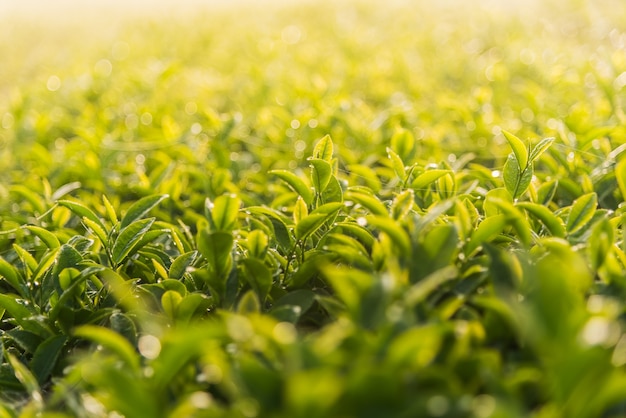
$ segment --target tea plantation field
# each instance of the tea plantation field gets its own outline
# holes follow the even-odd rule
[[[386,2],[339,1],[263,3],[128,12],[113,8],[72,13],[2,12],[0,26],[0,417],[447,418],[614,418],[626,416],[626,9],[619,0],[586,0],[513,3],[445,0],[438,2],[393,0]]]

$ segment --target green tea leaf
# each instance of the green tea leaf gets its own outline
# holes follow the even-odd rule
[[[35,313],[29,305],[27,301],[21,299],[17,299],[10,295],[0,294],[0,308],[5,309],[18,324],[20,324],[24,321],[30,317],[35,314]]]
[[[234,239],[231,233],[224,231],[209,232],[208,230],[205,229],[198,231],[197,242],[198,249],[211,267],[217,272],[224,272],[229,263],[228,264],[233,246]]]
[[[308,159],[311,167],[311,179],[315,189],[317,193],[321,193],[325,190],[329,183],[332,176],[332,168],[329,162],[325,160],[319,159]]]
[[[40,387],[37,380],[28,367],[12,354],[5,351],[5,357],[12,368],[16,377],[24,387],[34,401],[38,404],[43,403],[43,398],[40,391]]]
[[[501,209],[497,205],[493,203],[495,200],[500,199],[505,200],[510,203],[513,203],[512,195],[506,189],[502,188],[497,188],[488,191],[485,196],[485,199],[483,203],[483,210],[487,218],[494,216],[494,215],[502,213]]]
[[[348,190],[346,193],[345,198],[346,201],[352,201],[360,205],[368,210],[371,214],[381,216],[389,216],[387,208],[384,205],[376,196],[352,190]]]
[[[193,317],[195,313],[200,313],[203,309],[206,313],[212,302],[211,298],[199,293],[192,293],[185,296],[184,297],[177,307],[177,313],[176,320],[180,323],[188,323]]]
[[[11,286],[15,290],[16,290],[21,297],[26,297],[29,293],[27,285],[19,273],[14,267],[1,257],[0,258],[0,276],[4,278]]]
[[[418,176],[411,182],[411,186],[414,190],[419,191],[425,189],[441,177],[451,172],[450,170],[436,169],[427,170],[422,173]]]
[[[97,223],[86,217],[83,217],[83,222],[86,227],[94,233],[94,234],[100,241],[104,246],[108,246],[108,236],[105,230],[100,227]]]
[[[528,188],[531,182],[533,174],[533,170],[532,163],[527,166],[523,171],[520,171],[519,164],[516,157],[512,152],[508,157],[503,170],[503,177],[506,188],[514,199],[516,199],[522,195]]]
[[[530,164],[537,159],[552,145],[555,139],[556,138],[545,138],[541,140],[538,144],[531,148],[529,159]]]
[[[247,243],[248,251],[251,257],[260,259],[264,259],[267,253],[269,241],[268,237],[263,231],[259,230],[254,230],[249,232],[246,239]]]
[[[113,312],[109,318],[110,325],[112,330],[121,335],[127,340],[134,346],[136,346],[138,338],[137,337],[137,328],[130,316],[121,312],[117,311]]]
[[[393,169],[400,180],[404,180],[406,175],[405,166],[401,158],[392,149],[388,147],[387,150],[388,157],[392,164]]]
[[[129,207],[125,214],[122,218],[120,226],[120,231],[123,231],[126,227],[130,225],[134,222],[140,219],[161,202],[170,196],[167,195],[153,195],[142,198]]]
[[[402,219],[409,214],[413,206],[414,202],[414,193],[412,189],[407,189],[396,196],[392,204],[391,209],[391,214],[394,219],[398,220]]]
[[[112,261],[117,265],[121,265],[130,254],[134,247],[143,237],[153,225],[155,221],[155,218],[149,218],[137,221],[125,227],[115,241],[111,251]]]
[[[294,206],[293,215],[294,223],[297,225],[300,221],[302,219],[308,215],[308,211],[307,206],[303,199],[299,196]]]
[[[39,195],[29,188],[21,184],[15,184],[10,186],[9,191],[21,197],[30,203],[35,211],[42,214],[45,210],[45,203],[43,199]]]
[[[285,306],[296,306],[300,308],[300,314],[304,314],[311,308],[315,301],[316,296],[314,292],[308,289],[302,289],[298,290],[292,291],[276,301],[274,305],[274,309],[278,307]]]
[[[188,253],[182,254],[175,259],[172,263],[169,270],[169,278],[180,280],[183,276],[188,268],[195,260],[197,256],[198,252],[196,251],[189,251]]]
[[[168,290],[162,295],[161,300],[161,305],[164,311],[171,319],[175,319],[177,315],[177,309],[183,298],[178,292],[172,290]]]
[[[57,335],[45,340],[37,349],[34,354],[30,367],[39,384],[43,384],[50,376],[57,363],[63,349],[67,341],[67,337],[63,335]]]
[[[526,169],[528,165],[529,161],[528,151],[525,144],[519,138],[508,131],[502,130],[503,135],[507,140],[512,149],[518,163],[519,163],[518,167],[520,172]]]
[[[473,232],[470,240],[465,249],[466,253],[470,254],[480,246],[489,241],[501,233],[507,224],[507,216],[503,214],[496,214],[483,220]]]
[[[614,244],[614,230],[607,218],[604,218],[593,225],[587,248],[592,267],[595,270],[599,269],[605,262],[606,259]]]
[[[387,234],[398,248],[401,254],[405,256],[409,255],[411,251],[411,244],[409,236],[405,230],[397,223],[391,219],[378,216],[369,215],[366,218],[368,224],[382,231]]]
[[[458,277],[458,269],[452,265],[447,266],[435,271],[409,288],[404,295],[404,302],[410,307],[412,307],[426,299],[427,296],[447,282]]]
[[[57,263],[55,267],[57,274],[66,268],[75,268],[83,260],[83,256],[72,246],[68,244],[63,244],[60,248],[57,259]]]
[[[211,214],[215,227],[217,231],[231,231],[236,228],[237,220],[241,203],[241,199],[233,194],[228,194],[226,195],[222,195],[216,198],[211,209]]]
[[[318,207],[308,215],[302,219],[300,221],[296,226],[295,231],[296,238],[299,240],[304,240],[319,229],[328,221],[334,218],[336,214],[344,205],[340,202],[331,202]]]
[[[108,216],[110,222],[114,225],[118,223],[118,218],[115,209],[105,195],[102,195],[103,204],[104,204],[107,216]]]
[[[36,271],[38,264],[37,260],[26,250],[17,244],[13,244],[12,247],[15,252],[16,252],[23,263],[30,273]]]
[[[318,230],[326,221],[330,217],[326,214],[320,213],[312,213],[301,219],[296,226],[295,231],[296,239],[303,240]]]
[[[412,132],[406,129],[397,129],[392,136],[390,141],[391,147],[404,161],[407,161],[414,157],[415,151],[415,138],[412,133]]]
[[[313,159],[320,159],[325,161],[330,162],[333,156],[333,143],[331,137],[327,134],[322,138],[318,141],[314,147],[313,153],[312,155]]]
[[[622,199],[626,201],[626,158],[625,158],[616,163],[615,170],[615,175],[622,197]]]
[[[116,332],[104,327],[93,325],[83,325],[78,327],[74,331],[74,336],[80,338],[90,340],[98,344],[116,354],[118,358],[124,362],[132,370],[137,371],[140,365],[139,360],[139,356],[131,344],[122,336]]]
[[[258,297],[256,292],[252,290],[247,290],[241,298],[237,306],[237,313],[244,315],[257,313],[261,312],[261,304]]]
[[[297,193],[303,198],[307,205],[312,204],[314,195],[310,188],[306,184],[306,183],[295,174],[289,171],[285,170],[273,170],[268,173],[275,175],[285,182]]]
[[[260,301],[264,302],[272,286],[272,275],[268,267],[261,260],[253,258],[246,258],[241,261],[244,268],[244,277],[258,296]]]
[[[558,188],[559,182],[555,179],[556,180],[545,181],[537,190],[537,203],[546,206],[550,204],[555,195]]]
[[[515,230],[520,241],[524,246],[528,246],[532,239],[531,228],[527,220],[519,210],[505,199],[497,199],[493,199],[493,203],[507,216],[509,221]]]
[[[65,207],[69,209],[81,218],[85,217],[89,219],[97,224],[104,230],[106,229],[102,221],[93,211],[83,204],[78,202],[66,200],[60,200],[56,202],[59,205]]]
[[[573,202],[566,224],[566,228],[569,234],[575,233],[586,225],[591,219],[596,211],[597,203],[597,197],[596,193],[589,193],[581,196]]]
[[[529,202],[520,202],[515,205],[522,208],[539,220],[543,224],[545,225],[553,236],[560,237],[564,237],[566,232],[562,221],[547,208],[545,206]]]
[[[43,228],[31,225],[27,225],[25,228],[27,229],[35,235],[50,249],[55,249],[59,247],[60,243],[58,239],[54,234],[47,230]]]

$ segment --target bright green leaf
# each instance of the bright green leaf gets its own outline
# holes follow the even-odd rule
[[[333,143],[330,135],[326,135],[318,141],[314,147],[313,153],[312,155],[313,159],[319,159],[324,160],[330,162],[333,156]]]
[[[24,227],[35,235],[50,249],[55,249],[59,247],[60,243],[57,237],[51,232],[46,229],[31,225]]]
[[[573,203],[567,220],[566,227],[567,231],[571,234],[576,232],[585,226],[591,219],[596,211],[597,203],[597,197],[596,193],[589,193],[579,197]]]
[[[126,212],[121,221],[120,227],[120,231],[123,231],[126,227],[130,225],[134,222],[140,219],[161,202],[170,196],[167,195],[153,195],[144,197],[132,204]]]
[[[150,218],[137,221],[125,227],[115,241],[111,251],[112,259],[116,266],[122,264],[132,251],[135,245],[139,242],[152,226],[155,221],[155,218]]]
[[[520,172],[524,170],[527,166],[529,162],[528,150],[525,144],[518,137],[507,131],[502,130],[502,132],[511,147],[519,165]]]
[[[290,171],[284,170],[273,170],[268,173],[275,175],[285,182],[297,193],[303,198],[307,205],[312,204],[313,200],[313,194],[311,190],[302,179],[300,179],[297,175]]]

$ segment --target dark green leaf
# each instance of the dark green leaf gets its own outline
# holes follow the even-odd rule
[[[111,329],[125,338],[134,346],[137,344],[137,328],[134,322],[128,315],[118,311],[111,313],[109,320],[110,322]]]
[[[5,356],[8,362],[11,366],[14,372],[15,376],[25,388],[31,397],[37,403],[41,403],[43,399],[40,392],[40,387],[35,377],[26,365],[22,363],[19,359],[12,354],[5,351]]]
[[[272,285],[272,276],[268,267],[260,260],[253,258],[246,258],[241,261],[244,268],[244,276],[261,301],[264,302]]]
[[[274,307],[275,308],[282,306],[298,306],[300,309],[300,313],[303,314],[310,309],[313,304],[315,300],[315,294],[313,291],[306,289],[301,289],[290,292],[286,295],[279,299],[275,302]]]
[[[43,384],[50,376],[57,363],[62,350],[67,341],[67,337],[63,335],[58,335],[49,338],[40,345],[34,354],[30,367],[39,384]]]

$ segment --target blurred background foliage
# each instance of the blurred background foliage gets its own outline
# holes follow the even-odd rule
[[[1,416],[404,417],[619,417],[626,412],[626,385],[624,200],[626,193],[625,141],[626,12],[619,1],[449,2],[416,1],[362,2],[241,3],[236,6],[142,6],[125,13],[117,8],[71,8],[71,1],[39,10],[4,7],[0,19],[0,199],[0,254]],[[514,200],[502,174],[511,149],[501,130],[513,132],[527,145],[552,136],[556,141],[534,162],[527,190]]]

